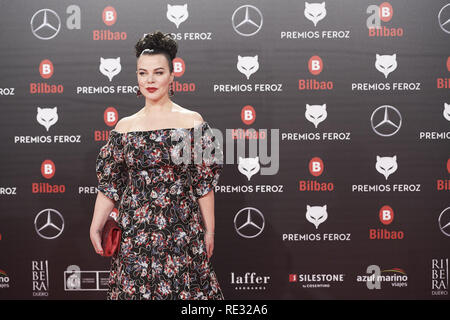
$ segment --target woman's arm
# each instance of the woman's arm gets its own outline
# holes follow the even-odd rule
[[[214,246],[214,229],[215,225],[214,208],[214,191],[212,190],[204,196],[198,199],[198,201],[204,224],[206,230],[205,237],[205,241],[208,258],[210,258],[212,254]]]
[[[99,190],[96,200],[94,208],[94,212],[91,224],[90,231],[90,235],[91,241],[95,250],[98,254],[103,255],[103,249],[101,245],[101,237],[102,231],[107,219],[114,207],[114,201],[106,196],[101,192]]]

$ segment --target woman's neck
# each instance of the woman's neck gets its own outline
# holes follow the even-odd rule
[[[154,101],[146,100],[146,103],[143,109],[143,110],[145,114],[155,113],[153,112],[162,113],[170,112],[173,108],[173,102],[168,98],[163,101],[160,101],[162,100],[156,102]]]

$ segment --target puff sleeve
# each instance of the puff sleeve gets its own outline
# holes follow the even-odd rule
[[[115,131],[111,131],[107,143],[101,147],[96,160],[96,172],[98,183],[97,189],[109,198],[115,201],[119,201],[121,198],[128,181],[128,174],[125,162],[123,136],[121,133]]]
[[[202,125],[195,129],[192,138],[194,140],[191,161],[189,168],[193,193],[196,198],[200,198],[210,192],[218,183],[221,174],[223,170],[223,150],[220,142],[207,122],[203,122]]]

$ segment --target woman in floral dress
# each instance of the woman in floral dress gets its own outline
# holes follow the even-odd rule
[[[112,257],[107,299],[224,299],[218,280],[209,259],[212,254],[214,239],[214,188],[217,184],[223,168],[223,156],[221,147],[211,127],[199,114],[180,107],[170,100],[168,92],[174,76],[172,62],[178,47],[172,38],[158,31],[152,34],[146,34],[136,45],[139,91],[146,99],[146,105],[135,115],[122,119],[110,133],[107,143],[101,148],[96,161],[99,194],[96,201],[90,233],[92,244],[97,253],[102,254],[100,235],[107,218],[113,207],[117,202],[119,212],[117,221],[122,231],[120,247]],[[157,129],[147,129],[152,124]]]

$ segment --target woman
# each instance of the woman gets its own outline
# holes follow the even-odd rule
[[[121,119],[110,133],[109,140],[100,150],[96,163],[98,190],[90,232],[91,241],[96,252],[102,256],[101,231],[117,200],[119,213],[117,221],[122,231],[120,247],[112,257],[107,299],[224,299],[215,273],[209,261],[214,248],[214,187],[217,183],[223,167],[222,163],[223,155],[217,140],[211,135],[212,129],[199,113],[188,110],[172,102],[168,93],[174,77],[172,60],[176,57],[177,44],[170,35],[157,32],[143,36],[135,45],[137,61],[138,95],[142,94],[145,98],[145,106],[134,115]],[[209,159],[198,162],[199,153],[211,147],[215,143]],[[176,154],[190,157],[188,163],[173,160]],[[184,153],[186,149],[180,141],[188,142],[191,152]]]

